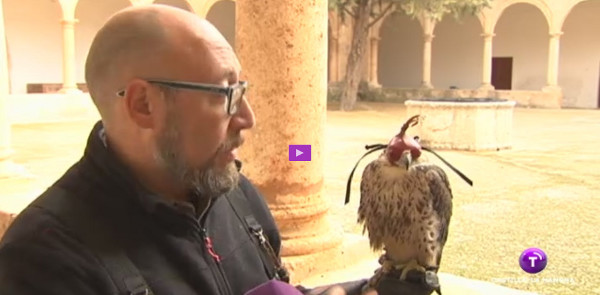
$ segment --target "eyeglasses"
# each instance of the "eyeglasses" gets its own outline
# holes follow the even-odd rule
[[[228,115],[233,115],[237,113],[239,109],[239,106],[248,87],[248,81],[239,81],[236,85],[224,87],[219,85],[190,82],[155,80],[146,80],[147,82],[177,89],[185,89],[209,92],[226,95],[227,101],[225,107],[225,109]],[[125,90],[118,91],[116,96],[125,97]]]

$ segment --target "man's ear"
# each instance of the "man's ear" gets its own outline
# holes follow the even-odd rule
[[[125,91],[125,95],[124,97],[126,110],[132,121],[140,127],[146,129],[154,127],[156,114],[154,112],[156,111],[156,107],[154,104],[158,101],[150,99],[152,94],[149,83],[140,79],[135,79],[129,83]]]

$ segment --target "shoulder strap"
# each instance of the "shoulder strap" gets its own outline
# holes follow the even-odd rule
[[[264,233],[261,224],[254,218],[245,195],[246,193],[246,189],[243,184],[240,186],[242,190],[243,194],[236,193],[228,194],[227,198],[234,211],[242,223],[246,225],[246,230],[253,239],[255,245],[259,247],[260,256],[266,271],[270,278],[274,278],[289,283],[289,274],[281,262],[281,259],[276,254]]]
[[[110,231],[103,223],[97,221],[97,213],[92,210],[89,205],[79,198],[74,195],[70,194],[64,189],[54,185],[44,194],[32,203],[32,205],[43,208],[51,212],[55,215],[71,229],[97,256],[108,272],[114,284],[117,289],[118,295],[149,295],[153,294],[143,277],[124,252],[118,245],[114,235]]]

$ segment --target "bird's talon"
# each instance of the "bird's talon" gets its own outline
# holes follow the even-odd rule
[[[379,257],[378,262],[381,266],[382,265],[388,260],[386,255],[384,254],[383,254]]]
[[[416,270],[421,272],[426,273],[426,269],[417,263],[416,260],[412,260],[405,264],[398,264],[394,266],[397,270],[401,270],[400,279],[401,280],[406,280],[407,275],[410,270]]]

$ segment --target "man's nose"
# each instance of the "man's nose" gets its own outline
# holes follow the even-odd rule
[[[244,97],[241,102],[239,111],[232,117],[231,127],[240,130],[253,128],[255,124],[255,117],[252,109],[248,100]]]

